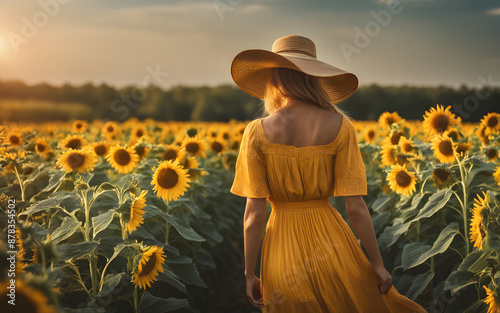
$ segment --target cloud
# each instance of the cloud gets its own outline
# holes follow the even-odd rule
[[[500,8],[495,8],[497,9],[491,9],[487,11],[486,12],[487,15],[500,15]]]

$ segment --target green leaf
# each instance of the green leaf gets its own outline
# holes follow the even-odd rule
[[[449,189],[444,189],[439,191],[431,196],[428,201],[420,211],[416,217],[411,221],[416,221],[421,219],[426,218],[431,216],[444,207],[449,200],[452,194],[451,189],[447,188]]]
[[[61,258],[63,261],[67,261],[71,259],[78,259],[89,254],[96,249],[99,244],[100,243],[92,241],[93,242],[81,242],[73,244],[63,244],[58,246],[58,248],[61,253]]]
[[[470,267],[483,255],[483,251],[478,250],[474,250],[466,256],[466,257],[459,266],[458,269],[460,271],[465,271],[469,270]]]
[[[161,298],[154,296],[147,292],[144,292],[142,297],[140,301],[139,312],[142,313],[164,313],[185,308],[190,308],[189,303],[187,299],[177,299],[172,297],[167,299]]]
[[[35,203],[28,208],[28,209],[18,215],[28,215],[36,213],[54,208],[60,206],[60,205],[64,200],[75,197],[75,195],[68,193],[64,194],[61,194],[51,198],[43,200],[39,202]]]
[[[64,180],[66,173],[65,171],[61,170],[54,170],[50,172],[50,177],[48,185],[41,191],[43,192],[50,192]]]
[[[381,195],[376,199],[372,205],[372,209],[375,211],[382,211],[386,209],[389,205],[391,200],[391,197],[386,195]]]
[[[476,283],[475,274],[468,271],[455,271],[450,274],[446,280],[445,287],[446,290],[451,290],[452,294],[463,288],[469,285],[474,284]]]
[[[117,287],[125,273],[120,273],[116,274],[107,274],[104,279],[103,285],[97,296],[100,297],[104,297],[114,290]]]
[[[153,216],[158,216],[162,217],[165,221],[169,222],[179,233],[181,236],[187,240],[196,241],[200,242],[206,240],[193,230],[184,220],[172,215],[168,215],[152,205],[151,205],[146,208],[146,213],[144,217],[145,218]]]
[[[383,247],[389,247],[393,245],[399,238],[400,236],[408,230],[411,223],[411,222],[407,223],[399,224],[387,227],[386,227],[381,235],[378,240],[380,246]]]
[[[428,272],[422,274],[418,274],[413,281],[407,293],[405,294],[409,299],[414,300],[424,291],[427,286],[434,276],[433,272],[428,271]]]
[[[413,215],[416,211],[420,203],[424,196],[424,194],[422,193],[418,193],[413,197],[410,208],[402,210],[400,211],[402,212],[401,217],[404,221],[405,220]]]
[[[51,234],[51,238],[54,242],[58,243],[70,237],[78,228],[82,223],[69,216],[66,216],[61,224],[61,226],[54,230],[55,231]]]
[[[183,282],[188,284],[192,284],[200,287],[207,288],[207,286],[201,278],[198,271],[193,263],[186,264],[172,263],[168,262],[168,256],[166,262],[166,266],[171,269],[174,274]]]
[[[477,259],[467,270],[475,274],[480,272],[484,270],[487,266],[488,265],[488,261],[487,259],[492,255],[493,251],[488,251],[490,252],[483,252],[483,253],[480,258]]]
[[[454,238],[459,232],[458,224],[457,222],[453,222],[443,229],[434,243],[431,248],[429,245],[427,245],[419,242],[415,243],[408,244],[404,247],[402,257],[402,265],[404,270],[414,267],[421,264],[431,257],[435,255],[440,254],[446,251],[450,245]]]
[[[107,212],[94,217],[92,217],[93,233],[93,238],[95,238],[98,233],[99,233],[108,227],[108,226],[112,221],[115,213],[114,209]]]
[[[111,190],[113,190],[118,187],[117,186],[108,182],[104,182],[98,187],[97,192],[98,193]]]
[[[159,274],[156,280],[165,282],[170,285],[174,287],[180,291],[186,293],[186,288],[185,284],[180,281],[177,277],[168,267],[164,266],[163,265],[164,272]]]

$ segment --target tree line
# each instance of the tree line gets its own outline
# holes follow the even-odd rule
[[[89,120],[98,118],[108,120],[123,121],[132,116],[142,119],[149,118],[165,121],[173,120],[180,121],[209,121],[250,120],[262,115],[262,101],[246,94],[234,85],[222,85],[215,87],[194,87],[178,85],[166,90],[153,86],[139,88],[132,86],[118,88],[105,84],[96,85],[89,83],[77,86],[68,84],[57,86],[44,83],[33,85],[28,85],[20,81],[0,81],[0,103],[7,101],[17,101],[16,109],[22,110],[24,103],[30,102],[30,111],[23,114],[8,115],[5,110],[0,111],[0,120],[11,119],[21,121],[42,121],[58,114],[46,111],[48,106],[43,106],[44,114],[37,114],[37,110],[33,108],[33,101],[58,104],[52,107],[64,108],[66,112],[71,112],[71,106],[89,108],[85,110],[76,110],[74,115],[64,115],[63,120],[76,118]],[[397,86],[382,86],[374,84],[360,87],[353,96],[337,105],[351,117],[357,120],[373,120],[386,111],[397,111],[403,118],[420,120],[425,111],[439,104],[452,107],[452,111],[466,122],[476,122],[489,112],[498,112],[500,105],[500,87],[484,86],[477,88],[464,86],[457,88],[443,86],[433,87]]]

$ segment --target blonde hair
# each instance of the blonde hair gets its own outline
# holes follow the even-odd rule
[[[308,75],[298,71],[286,68],[275,68],[266,86],[266,92],[263,101],[263,117],[272,114],[282,108],[286,103],[286,98],[294,98],[314,104],[327,110],[330,110],[345,115],[345,113],[332,103],[328,95],[321,85],[320,78]]]

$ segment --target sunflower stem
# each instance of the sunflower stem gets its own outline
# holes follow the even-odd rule
[[[455,156],[458,162],[459,167],[461,176],[461,183],[463,191],[463,198],[462,207],[464,230],[464,237],[466,245],[466,255],[468,255],[470,250],[467,229],[468,229],[467,216],[468,193],[468,192],[466,184],[467,178],[467,174],[465,170],[464,160],[460,160],[457,155]]]
[[[20,186],[21,193],[21,197],[22,201],[25,201],[25,189],[24,182],[20,176],[19,172],[17,168],[17,162],[13,167],[18,181]]]
[[[85,218],[85,241],[90,241],[90,209],[88,205],[87,196],[87,191],[81,191],[81,195],[83,202],[84,206]]]
[[[134,291],[134,312],[136,313],[140,312],[138,310],[138,290],[137,286],[135,286]]]
[[[167,221],[165,221],[165,245],[168,245],[169,239],[169,235],[171,224]],[[169,200],[167,198],[166,202],[167,210],[166,214],[169,215],[170,213],[171,208],[169,204]]]
[[[97,296],[99,287],[99,281],[97,275],[98,275],[97,270],[97,256],[96,256],[93,251],[90,255],[90,270],[92,286],[92,294],[94,298]]]

